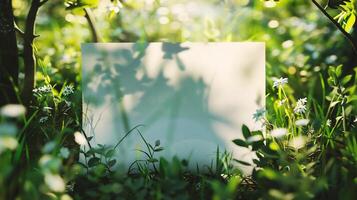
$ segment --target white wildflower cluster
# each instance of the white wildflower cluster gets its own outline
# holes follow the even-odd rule
[[[115,14],[119,13],[119,12],[123,6],[121,2],[119,1],[114,2],[116,3],[110,3],[110,4],[106,6],[107,10],[107,11],[112,12],[116,13]]]
[[[48,116],[43,116],[45,117],[41,117],[39,120],[39,123],[44,123],[48,120]]]
[[[275,79],[273,84],[273,88],[277,88],[284,85],[288,83],[288,78],[286,78],[280,77],[279,79]]]
[[[33,92],[37,94],[44,94],[49,93],[53,90],[52,89],[50,85],[44,85],[44,86],[37,88],[33,89]]]
[[[306,112],[306,108],[307,98],[301,98],[303,99],[298,99],[298,101],[294,109],[294,112],[297,114],[302,114]]]
[[[71,85],[67,85],[69,86],[65,86],[63,90],[63,93],[61,93],[65,96],[68,96],[74,93],[74,87]]]

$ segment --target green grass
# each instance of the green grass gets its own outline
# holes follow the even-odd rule
[[[85,8],[90,8],[96,13],[97,29],[103,42],[167,41],[174,42],[197,41],[204,42],[213,41],[224,42],[256,40],[266,42],[267,55],[266,82],[266,111],[260,110],[254,117],[265,124],[260,131],[251,131],[246,126],[242,127],[244,139],[237,139],[232,142],[253,152],[256,157],[251,164],[238,160],[223,149],[217,149],[215,159],[204,169],[198,167],[193,172],[188,169],[189,160],[181,160],[175,157],[169,160],[155,156],[157,151],[165,151],[158,140],[152,144],[144,138],[138,127],[128,127],[125,136],[112,147],[102,144],[85,148],[77,143],[91,143],[91,138],[84,133],[81,126],[82,116],[80,61],[80,43],[93,41],[91,29],[83,15],[83,9],[76,4],[65,4],[60,1],[49,1],[40,9],[36,27],[39,37],[35,39],[34,47],[37,66],[36,79],[37,86],[33,96],[34,100],[24,114],[22,106],[7,105],[0,108],[0,200],[21,199],[208,199],[357,199],[357,91],[357,65],[352,47],[335,26],[344,30],[351,29],[356,1],[348,2],[348,9],[340,7],[328,7],[327,12],[334,16],[345,16],[335,25],[324,19],[326,13],[322,13],[307,1],[282,1],[273,7],[266,6],[262,1],[208,0],[201,4],[191,6],[192,12],[179,12],[171,8],[178,2],[170,1],[156,1],[148,6],[144,1],[127,1],[118,13],[101,12],[94,1],[86,1]],[[115,168],[116,162],[114,155],[118,146],[130,134],[139,134],[146,145],[144,149],[137,150],[147,157],[133,163],[129,171]],[[30,1],[12,0],[16,22],[20,28],[24,27]],[[243,174],[236,164],[254,167],[252,175]],[[215,11],[217,15],[207,16],[199,12],[205,5]],[[356,42],[356,30],[352,29],[344,35]],[[22,57],[22,35],[18,32],[19,57]],[[274,83],[280,77],[287,78],[288,82],[274,87]],[[20,93],[23,87],[16,86],[17,98],[22,104]],[[160,18],[169,19],[168,24],[160,24]],[[20,72],[26,67],[20,58]],[[19,74],[20,84],[24,84],[23,74]],[[278,23],[278,27],[270,26],[271,22]],[[170,11],[163,16],[166,7]]]

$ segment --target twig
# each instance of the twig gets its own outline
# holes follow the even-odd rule
[[[316,0],[312,0],[313,4],[331,21],[339,30],[346,38],[350,43],[352,47],[355,54],[357,55],[357,44],[349,33],[345,31],[343,27],[335,20],[334,20],[332,16],[330,16],[327,12]]]
[[[22,36],[26,35],[25,34],[24,31],[21,30],[17,25],[15,21],[14,22],[14,27],[17,32]]]
[[[98,43],[96,42],[101,42],[101,38],[99,33],[95,24],[95,19],[93,15],[92,10],[89,8],[85,8],[83,9],[85,13],[85,18],[87,19],[92,35],[93,42]]]
[[[47,2],[49,1],[47,0],[42,0],[44,1],[40,1],[39,6],[40,7],[46,3]]]
[[[23,53],[25,70],[24,87],[23,86],[22,97],[23,103],[27,106],[29,106],[32,98],[32,92],[35,86],[36,59],[35,57],[33,43],[34,39],[39,36],[35,34],[35,23],[37,15],[39,8],[47,2],[47,0],[39,1],[41,0],[32,0],[31,4],[26,20],[25,24],[24,41],[24,49]]]

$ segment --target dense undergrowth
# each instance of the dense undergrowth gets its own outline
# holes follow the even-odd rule
[[[20,94],[23,87],[15,87],[18,102],[2,106],[0,113],[0,199],[222,199],[357,199],[357,120],[356,101],[357,79],[356,56],[345,34],[355,43],[356,39],[355,25],[356,1],[328,1],[326,9],[335,19],[339,28],[325,19],[323,14],[309,1],[289,1],[275,2],[226,0],[222,1],[198,1],[193,3],[168,1],[103,1],[87,1],[48,1],[42,6],[37,19],[37,29],[40,36],[35,39],[36,77],[36,86],[32,91],[33,99],[29,102],[23,102]],[[145,160],[134,162],[129,171],[116,169],[115,147],[103,145],[92,146],[90,137],[86,136],[81,127],[82,115],[81,103],[80,42],[167,41],[171,42],[200,41],[212,42],[249,41],[266,41],[267,64],[266,108],[258,110],[252,118],[265,124],[260,131],[251,131],[246,126],[242,127],[243,136],[233,141],[236,145],[249,149],[257,155],[252,164],[242,161],[221,149],[217,149],[216,159],[204,170],[189,171],[187,167],[189,161],[176,158],[169,160],[157,157],[154,152],[165,151],[159,141],[146,141],[143,133],[142,138],[146,145],[142,152],[146,156]],[[27,9],[31,2],[14,0],[13,4],[15,19],[19,27],[24,27]],[[252,174],[246,175],[235,164],[254,167]],[[20,55],[24,50],[21,30],[17,35]],[[25,74],[19,73],[19,82],[26,84]],[[131,130],[141,134],[139,125]],[[20,72],[26,67],[20,62]],[[97,20],[91,21],[89,15]]]

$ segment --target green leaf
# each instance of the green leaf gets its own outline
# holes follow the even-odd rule
[[[108,157],[113,157],[115,153],[115,150],[114,149],[110,149],[105,155],[105,157],[110,158]]]
[[[329,0],[328,3],[328,7],[335,9],[336,9],[340,6],[344,4],[347,0]]]
[[[111,160],[108,162],[108,166],[111,167],[115,165],[116,163],[116,159],[112,159],[114,160]]]
[[[100,162],[100,158],[94,157],[92,158],[88,161],[88,167],[92,167],[98,165]]]
[[[234,161],[240,164],[247,166],[251,166],[251,164],[247,162],[236,159],[234,159]]]
[[[242,132],[245,139],[249,138],[251,135],[251,133],[249,129],[246,125],[243,125],[242,128]]]
[[[334,107],[335,106],[339,103],[341,102],[339,101],[335,101],[330,103],[330,108]]]
[[[151,158],[147,160],[148,162],[153,163],[158,162],[158,159],[154,158]]]
[[[159,152],[165,149],[162,147],[158,147],[160,148],[155,148],[154,150],[155,152]]]
[[[340,65],[336,67],[335,73],[337,77],[340,77],[342,73],[342,65]]]
[[[357,101],[357,95],[355,95],[347,97],[347,103],[349,103],[353,101]]]
[[[264,146],[264,142],[262,141],[256,141],[258,142],[253,142],[252,145],[252,150],[255,151],[259,150],[260,148]]]
[[[257,135],[263,136],[262,131],[258,130],[256,131],[252,131],[251,134],[252,136]]]
[[[236,145],[244,147],[248,147],[248,144],[244,141],[240,139],[236,139],[232,141],[236,144]]]
[[[99,2],[99,0],[81,0],[81,2],[80,0],[81,4],[86,5],[93,7],[93,6],[97,6]]]
[[[346,84],[352,79],[352,75],[348,75],[344,77],[341,82],[343,86],[344,85]]]
[[[350,32],[353,27],[354,24],[356,20],[356,16],[352,13],[351,13],[348,18],[348,19],[344,28],[346,32]]]
[[[331,65],[328,69],[328,73],[331,78],[335,73],[335,68],[332,66]]]

